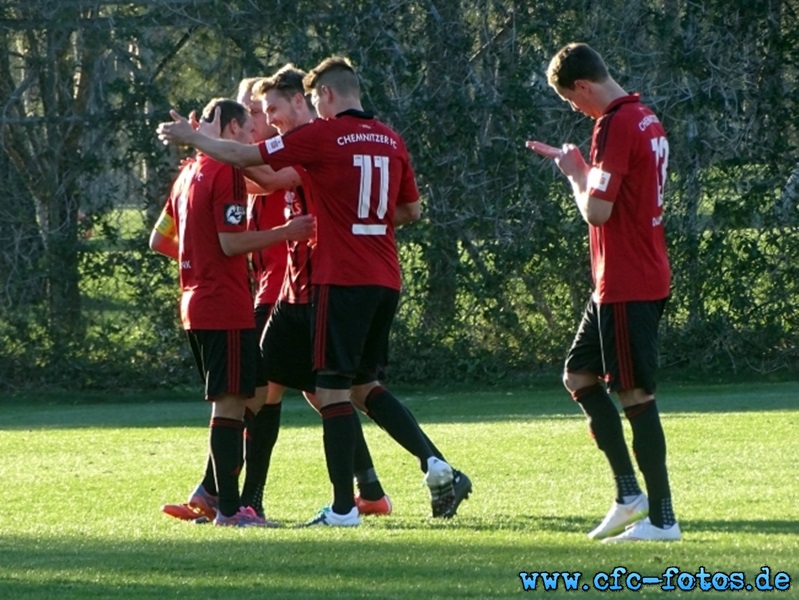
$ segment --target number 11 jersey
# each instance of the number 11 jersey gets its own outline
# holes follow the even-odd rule
[[[317,220],[317,237],[313,260],[313,284],[352,286],[371,285],[400,289],[401,279],[393,226],[395,207],[399,204],[417,202],[418,191],[408,152],[400,135],[365,111],[348,110],[329,120],[318,119],[283,136],[274,137],[259,143],[262,159],[274,168],[299,165],[305,169],[310,207]]]

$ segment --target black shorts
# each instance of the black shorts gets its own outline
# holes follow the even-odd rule
[[[255,377],[258,349],[255,329],[243,330],[187,330],[187,337],[200,375],[205,384],[205,400],[213,401],[220,397],[229,395],[247,398],[254,396],[255,384]]]
[[[667,300],[612,303],[598,305],[591,299],[588,303],[566,360],[565,371],[573,373],[591,373],[605,379],[610,390],[615,392],[640,388],[649,393],[655,393],[655,379],[658,363],[658,328]]]
[[[254,313],[256,326],[256,339],[260,341],[262,337],[267,322],[274,305],[272,304],[260,304],[255,307]],[[259,350],[257,357],[256,380],[256,387],[263,387],[267,385],[268,381],[266,373],[266,367],[262,352]]]
[[[261,349],[267,381],[271,381],[290,388],[313,393],[315,389],[315,377],[313,366],[313,304],[291,304],[279,300],[274,306],[261,339]]]
[[[314,330],[314,370],[335,373],[353,378],[358,383],[376,380],[388,363],[389,334],[399,301],[399,290],[381,286],[318,286]]]

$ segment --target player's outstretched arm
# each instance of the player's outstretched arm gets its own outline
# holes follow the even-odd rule
[[[245,167],[263,164],[257,145],[242,144],[232,140],[211,138],[194,129],[190,121],[172,109],[170,113],[173,121],[160,123],[157,128],[158,138],[166,144],[179,145],[189,145],[217,160],[240,167]]]

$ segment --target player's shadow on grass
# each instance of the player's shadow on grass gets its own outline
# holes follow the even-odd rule
[[[366,528],[349,532],[314,529],[284,533],[268,530],[225,531],[209,526],[192,533],[170,528],[161,529],[153,540],[133,536],[123,541],[80,536],[5,535],[0,546],[0,590],[6,598],[166,598],[170,597],[225,598],[247,598],[457,597],[505,597],[519,592],[517,572],[537,567],[549,570],[579,566],[584,573],[607,568],[609,557],[624,556],[626,560],[649,560],[655,545],[620,546],[597,553],[598,544],[585,538],[585,523],[582,518],[549,519],[531,519],[534,526],[502,542],[472,536],[463,544],[457,534],[420,537],[413,535],[371,536]],[[678,545],[659,546],[702,554],[701,547],[691,546],[691,532],[724,526],[729,533],[752,530],[785,532],[786,521],[686,522],[686,541]],[[778,564],[791,564],[795,550],[784,544],[768,556]],[[562,532],[575,533],[570,528],[576,527],[580,537],[563,537]],[[544,530],[562,534],[548,537],[535,534]]]
[[[339,532],[321,528],[288,535],[269,530],[223,531],[210,525],[197,534],[163,531],[158,539],[117,541],[84,536],[78,541],[70,537],[8,536],[0,547],[0,590],[6,598],[161,598],[189,596],[199,598],[347,598],[452,597],[468,581],[470,597],[507,595],[517,591],[517,575],[523,560],[536,564],[568,564],[573,550],[567,545],[540,544],[533,535],[517,537],[518,544],[485,541],[462,545],[455,534],[420,540],[417,536],[370,537],[366,531]]]

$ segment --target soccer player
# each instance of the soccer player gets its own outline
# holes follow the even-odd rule
[[[349,61],[338,56],[326,59],[306,76],[304,86],[310,92],[321,119],[252,148],[226,140],[213,140],[194,131],[185,119],[173,111],[173,122],[159,124],[159,137],[166,142],[187,143],[230,163],[245,166],[266,163],[276,169],[299,164],[306,170],[313,211],[317,219],[317,242],[313,262],[313,282],[317,286],[314,343],[316,390],[323,418],[324,443],[329,475],[333,486],[333,502],[307,524],[344,526],[360,524],[353,497],[353,403],[362,404],[370,416],[415,456],[419,457],[432,498],[433,516],[452,517],[461,501],[472,491],[467,476],[455,472],[433,449],[410,412],[377,380],[387,362],[389,333],[399,297],[400,272],[394,237],[394,227],[420,218],[418,193],[407,150],[399,135],[362,109],[358,79]]]
[[[280,415],[270,408],[261,411],[267,400],[268,387],[262,355],[259,351],[256,372],[256,385],[254,397],[246,401],[243,435],[244,455],[247,463],[241,495],[242,506],[250,507],[272,527],[278,524],[265,518],[262,502],[265,474],[278,431]],[[269,247],[253,251],[250,255],[255,292],[255,311],[256,339],[259,340],[272,307],[278,296],[286,264],[286,253],[284,244],[274,244]],[[191,493],[186,503],[164,505],[161,510],[168,515],[179,519],[203,522],[215,519],[218,503],[212,457],[209,455],[203,480]],[[279,193],[263,194],[264,190],[247,179],[248,194],[247,211],[247,230],[266,230],[286,223],[283,198]],[[252,142],[258,142],[275,135],[277,131],[268,124],[260,99],[252,99],[252,89],[262,78],[251,77],[240,80],[236,101],[247,109],[252,123]],[[245,176],[256,178],[265,185],[273,187],[282,180],[276,182],[275,172],[267,167],[257,167],[245,171]],[[218,129],[219,123],[206,122],[195,125],[212,135],[214,124]],[[307,241],[295,243],[306,245]]]
[[[311,260],[313,246],[297,242],[288,242],[288,265],[277,302],[271,312],[261,340],[262,359],[266,378],[269,382],[269,394],[259,414],[268,411],[279,416],[283,392],[288,387],[303,391],[310,404],[320,410],[316,396],[312,357],[313,287],[311,281]],[[314,120],[315,112],[304,92],[303,84],[304,72],[289,63],[272,76],[259,82],[253,92],[263,105],[268,124],[282,135]],[[353,412],[353,429],[356,440],[355,447],[354,473],[359,492],[354,498],[360,514],[391,514],[392,506],[379,481],[363,432],[359,417]],[[293,171],[296,185],[276,193],[288,218],[310,214],[300,172],[302,167],[296,168],[285,168],[280,172]],[[265,482],[273,444],[269,447],[259,449],[267,456],[262,476]],[[250,477],[250,464],[246,476]]]
[[[584,43],[572,43],[562,48],[550,61],[547,73],[549,84],[572,108],[595,120],[588,162],[572,143],[556,148],[538,141],[527,141],[528,148],[554,161],[570,182],[579,213],[588,224],[594,289],[565,362],[564,384],[585,413],[593,437],[610,464],[616,482],[616,498],[605,518],[588,536],[610,542],[682,539],[673,510],[666,461],[666,442],[655,400],[658,325],[670,292],[670,271],[663,226],[663,203],[669,147],[664,129],[655,114],[640,102],[639,94],[628,94],[609,74],[601,55]],[[640,490],[623,433],[622,422],[607,390],[616,392],[632,429],[634,454],[646,484],[648,497]]]
[[[238,484],[241,456],[242,422],[246,398],[253,395],[257,348],[246,254],[267,246],[294,239],[308,239],[314,237],[314,223],[311,217],[265,231],[249,232],[245,230],[246,197],[244,177],[240,170],[219,162],[206,155],[201,154],[185,162],[173,187],[164,209],[150,236],[150,248],[180,262],[181,317],[199,372],[205,384],[205,398],[212,403],[209,444],[218,503],[214,524],[226,526],[266,526],[265,521],[249,508],[241,506]],[[202,117],[208,122],[218,109],[221,138],[243,143],[251,141],[253,124],[245,108],[231,99],[215,99],[206,106]]]
[[[277,440],[280,423],[280,405],[269,401],[274,392],[269,387],[264,358],[259,348],[256,376],[256,388],[254,397],[248,400],[245,416],[244,439],[246,468],[242,490],[242,504],[253,508],[257,514],[264,518],[263,498],[265,483],[273,448]],[[255,290],[255,319],[257,340],[261,339],[267,320],[277,300],[287,264],[287,254],[285,244],[277,244],[251,253],[251,264]],[[249,190],[247,221],[249,230],[267,230],[286,222],[282,192],[276,190],[266,194],[256,186],[248,185]],[[263,78],[247,78],[240,82],[237,100],[247,108],[255,124],[252,141],[257,143],[274,136],[278,132],[268,123],[260,98],[254,97],[253,90]],[[245,171],[245,177],[255,177],[257,168]],[[308,240],[293,242],[308,247]]]
[[[312,247],[305,241],[292,241],[286,246],[279,244],[251,254],[256,291],[255,307],[256,335],[261,340],[268,319],[272,322],[270,340],[273,349],[268,360],[259,352],[255,396],[247,401],[244,423],[244,438],[246,467],[241,497],[243,506],[251,508],[264,519],[263,497],[272,454],[279,432],[283,392],[287,386],[303,391],[310,404],[318,410],[314,390],[310,318],[312,291],[310,280],[310,259]],[[248,109],[254,125],[253,141],[262,141],[278,133],[273,124],[285,132],[314,119],[313,108],[304,93],[302,82],[305,72],[288,65],[271,78],[246,78],[239,84],[238,101]],[[245,169],[249,194],[248,211],[248,229],[267,229],[286,222],[287,218],[308,214],[297,170],[289,167],[277,172],[264,165]],[[359,490],[355,498],[360,514],[391,514],[392,506],[378,479],[359,419],[354,413],[356,437],[355,477]],[[176,518],[201,522],[214,518],[217,505],[212,463],[209,459],[205,477],[183,504],[165,504],[162,511]],[[270,317],[280,294],[283,308],[275,314],[274,324]],[[272,98],[268,106],[270,118],[266,117],[262,99],[265,94]],[[288,255],[291,259],[285,290],[281,293]],[[292,189],[260,193],[285,185]],[[266,519],[268,526],[278,526],[275,522]],[[264,188],[254,185],[251,179],[261,183]]]

